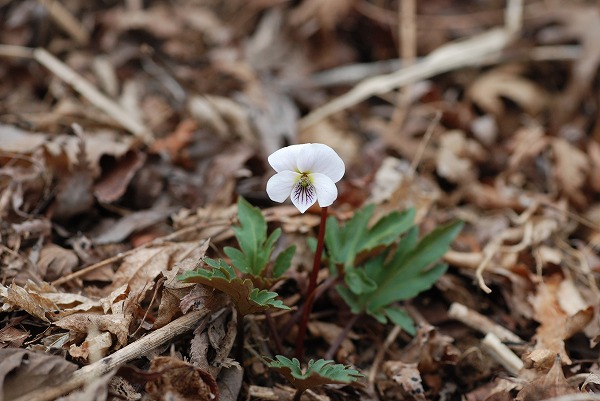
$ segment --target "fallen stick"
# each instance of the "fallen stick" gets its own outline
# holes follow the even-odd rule
[[[300,129],[305,129],[315,124],[321,120],[335,113],[358,104],[372,96],[389,92],[402,86],[438,75],[449,71],[483,62],[486,58],[500,51],[509,43],[513,36],[509,30],[497,28],[473,37],[469,39],[456,42],[451,42],[437,49],[425,57],[421,61],[392,73],[369,78],[361,82],[348,92],[334,99],[310,113],[299,121]]]
[[[171,341],[176,337],[195,328],[200,320],[207,316],[212,311],[211,307],[204,307],[203,309],[191,312],[184,315],[161,328],[156,330],[110,355],[78,370],[67,380],[56,386],[38,389],[14,399],[13,401],[51,401],[84,385],[97,377],[107,373],[116,368],[128,362],[146,355],[156,348]]]
[[[499,363],[510,373],[515,376],[518,376],[519,372],[523,367],[523,361],[498,339],[498,337],[492,333],[488,333],[482,341],[482,348]]]
[[[459,303],[455,302],[451,304],[448,314],[449,317],[460,321],[466,325],[484,334],[488,334],[491,333],[498,337],[500,341],[520,344],[524,344],[525,341],[509,330],[477,312]]]
[[[49,14],[54,21],[67,33],[81,45],[86,46],[90,43],[90,35],[88,31],[79,21],[61,2],[54,0],[38,0],[47,9]]]
[[[33,58],[74,89],[91,103],[103,111],[111,117],[127,130],[147,143],[153,142],[150,132],[144,124],[136,119],[116,102],[105,95],[101,92],[88,81],[83,78],[72,69],[43,48],[37,48],[33,50]]]

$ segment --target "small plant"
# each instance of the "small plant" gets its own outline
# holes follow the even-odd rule
[[[430,288],[447,269],[447,265],[443,263],[436,263],[445,253],[452,242],[463,226],[462,222],[457,221],[437,228],[420,240],[418,238],[418,227],[414,226],[415,209],[409,209],[401,213],[393,212],[381,218],[370,228],[369,223],[374,211],[374,205],[369,205],[359,211],[345,224],[341,225],[333,218],[329,219],[325,239],[330,267],[334,273],[343,272],[345,284],[337,287],[337,291],[355,314],[367,313],[383,324],[390,320],[413,335],[415,331],[413,322],[405,312],[394,304],[398,301],[409,299]]]
[[[187,273],[178,277],[180,281],[199,283],[214,287],[228,294],[242,315],[263,312],[269,308],[290,309],[280,301],[274,299],[278,294],[266,290],[288,270],[295,251],[294,245],[287,248],[278,255],[271,270],[269,269],[271,257],[274,251],[274,247],[281,234],[281,229],[276,229],[267,237],[267,224],[260,210],[249,203],[240,196],[238,202],[238,219],[241,226],[233,228],[237,241],[241,249],[226,246],[223,251],[230,257],[233,267],[222,259],[216,260],[204,257],[204,262],[208,268],[201,268]],[[241,273],[241,279],[236,273],[235,268]]]
[[[208,258],[204,262],[213,269],[198,269],[179,276],[179,280],[190,283],[199,283],[213,287],[229,295],[235,305],[241,316],[257,313],[264,312],[272,308],[288,310],[290,309],[280,300],[275,299],[279,294],[256,288],[250,279],[244,279],[237,277],[234,269],[223,260],[216,261]]]
[[[302,369],[299,360],[295,358],[290,359],[280,355],[276,355],[276,360],[272,360],[265,358],[269,367],[281,373],[286,379],[292,383],[297,390],[293,400],[299,400],[303,392],[307,389],[316,387],[327,384],[349,384],[364,376],[356,370],[340,364],[335,364],[333,360],[327,360],[321,359],[316,361],[310,360],[305,370]]]
[[[268,161],[277,173],[268,180],[266,188],[267,193],[272,200],[278,202],[283,202],[289,197],[302,214],[317,201],[321,208],[321,218],[313,266],[309,279],[309,283],[296,339],[296,358],[301,358],[303,354],[305,337],[308,323],[308,318],[312,307],[321,261],[327,217],[327,209],[337,198],[338,192],[335,183],[341,179],[345,172],[345,165],[343,161],[335,151],[327,145],[314,143],[287,146],[278,150],[269,156]]]

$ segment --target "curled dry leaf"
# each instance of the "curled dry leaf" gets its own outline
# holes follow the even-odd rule
[[[154,328],[159,328],[169,323],[176,316],[181,313],[180,304],[183,297],[189,293],[193,284],[184,283],[177,279],[177,276],[186,272],[194,270],[198,267],[199,262],[204,257],[210,243],[210,240],[207,239],[190,254],[190,256],[175,264],[174,268],[163,273],[166,280],[163,286],[162,294],[157,317],[153,324]]]
[[[2,307],[2,311],[15,310],[23,310],[31,315],[40,319],[46,322],[50,322],[53,318],[54,313],[58,311],[58,306],[53,302],[36,291],[13,284],[8,287],[5,287],[0,284],[0,296],[3,301]]]
[[[130,318],[122,314],[117,314],[101,315],[85,313],[81,313],[73,315],[67,316],[55,322],[56,326],[69,330],[71,334],[75,338],[82,335],[88,336],[92,332],[92,336],[97,335],[102,335],[103,332],[108,332],[114,335],[117,339],[116,348],[119,348],[127,344],[129,331]],[[102,344],[105,341],[99,340]]]
[[[480,75],[472,84],[469,88],[467,93],[471,100],[484,110],[497,116],[503,116],[505,109],[501,99],[506,98],[511,100],[520,106],[523,110],[532,115],[538,115],[547,105],[547,101],[548,97],[544,89],[532,81],[520,75],[522,68],[518,66],[508,66],[494,69],[487,73]]]
[[[436,171],[442,177],[453,183],[467,184],[476,179],[476,172],[473,164],[473,160],[481,160],[485,159],[485,152],[481,146],[475,141],[467,139],[463,131],[454,130],[444,133],[440,138],[439,145],[439,149],[436,160]]]
[[[39,270],[39,274],[47,281],[52,281],[70,273],[78,266],[79,260],[77,256],[73,251],[54,244],[49,244],[42,248],[37,266]]]
[[[568,394],[579,393],[577,387],[569,385],[564,375],[562,368],[561,358],[555,354],[552,366],[547,372],[524,386],[522,390],[517,394],[516,401],[537,401]]]
[[[574,314],[570,315],[562,308],[560,299],[563,295],[560,291],[563,278],[558,274],[551,275],[542,283],[538,285],[536,294],[532,297],[531,302],[534,308],[534,317],[540,324],[536,331],[535,339],[536,341],[535,350],[547,350],[547,357],[545,361],[537,361],[540,366],[548,366],[552,363],[554,356],[559,355],[565,364],[571,364],[571,360],[566,352],[564,340],[583,330],[591,320],[593,315],[593,308],[578,309]]]
[[[209,373],[182,360],[171,357],[154,357],[151,362],[150,371],[159,374],[156,380],[149,381],[146,385],[146,391],[150,396],[159,399],[172,399],[182,401],[211,401],[218,396],[218,387],[215,380]]]
[[[552,147],[555,159],[554,174],[558,184],[563,193],[579,205],[585,204],[585,197],[582,192],[584,184],[590,171],[591,165],[586,154],[565,140],[560,138],[555,138],[552,143]]]
[[[146,154],[131,150],[122,156],[105,169],[102,176],[94,185],[94,195],[100,202],[111,203],[121,198],[127,189],[129,184],[138,170],[142,167],[146,159]]]
[[[63,357],[20,349],[14,349],[0,349],[0,401],[9,400],[16,398],[33,390],[48,385],[56,385],[67,379],[77,369],[77,365],[67,361]]]
[[[421,375],[415,363],[411,364],[400,361],[388,361],[384,363],[383,369],[386,375],[389,380],[378,384],[379,390],[385,399],[392,400],[406,400],[423,401],[427,400],[422,383]]]
[[[224,310],[212,321],[205,328],[200,326],[195,330],[193,339],[190,344],[190,362],[195,366],[209,373],[214,377],[218,376],[222,368],[234,365],[239,367],[239,363],[232,361],[229,357],[237,335],[237,322],[238,316],[232,312],[232,307]]]

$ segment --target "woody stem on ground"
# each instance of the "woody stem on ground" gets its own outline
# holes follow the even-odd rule
[[[309,285],[307,290],[305,302],[303,306],[301,319],[298,329],[298,333],[295,352],[297,358],[301,361],[304,351],[304,343],[308,321],[314,299],[314,295],[313,294],[316,288],[319,269],[320,269],[321,261],[324,245],[325,230],[327,217],[327,207],[322,207],[321,212],[321,218],[319,228],[317,244],[312,270],[309,281]]]

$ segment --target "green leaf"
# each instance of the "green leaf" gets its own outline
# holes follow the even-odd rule
[[[296,246],[292,245],[280,253],[277,257],[274,264],[272,273],[274,278],[278,278],[282,276],[289,268],[291,264],[291,262],[296,250]]]
[[[391,307],[384,308],[383,311],[386,315],[395,325],[399,326],[408,333],[414,336],[416,334],[416,330],[412,318],[403,310],[399,308],[394,306],[389,306]]]
[[[245,261],[242,264],[247,266],[247,273],[255,275],[259,275],[266,266],[268,259],[264,257],[263,246],[267,237],[267,225],[260,209],[253,206],[242,197],[238,197],[238,218],[241,226],[233,228],[237,240],[243,253]]]
[[[404,315],[402,311],[392,306],[395,302],[413,297],[430,288],[447,270],[447,264],[432,265],[444,255],[450,244],[462,228],[462,222],[456,222],[437,228],[418,241],[418,226],[409,227],[408,223],[414,216],[413,211],[396,215],[396,219],[402,216],[402,224],[396,225],[394,229],[386,230],[390,223],[389,215],[382,218],[371,230],[374,234],[362,238],[368,242],[369,237],[374,239],[370,246],[377,242],[390,241],[392,230],[406,233],[400,240],[396,238],[392,243],[398,241],[395,247],[388,247],[366,260],[362,266],[355,267],[350,264],[345,266],[345,286],[336,287],[337,291],[354,313],[367,313],[383,323],[390,319],[410,333],[414,331],[410,318]],[[345,227],[340,230],[340,236],[344,238],[349,233],[344,233]],[[359,238],[361,233],[355,233]]]
[[[296,389],[303,391],[307,389],[329,384],[349,384],[365,376],[356,370],[341,364],[335,364],[333,360],[328,360],[320,359],[316,361],[312,360],[309,361],[306,370],[301,369],[300,363],[297,358],[290,359],[277,354],[275,361],[265,357],[268,366],[273,369],[279,372],[294,385]]]
[[[385,272],[379,272],[377,282],[379,283],[377,291],[371,294],[367,309],[374,310],[383,307],[395,301],[409,298],[431,287],[438,278],[445,273],[447,266],[442,264],[426,271],[431,264],[443,256],[451,243],[462,228],[463,223],[458,221],[437,228],[422,239],[415,247],[411,250],[412,240],[394,255],[391,262],[384,267]]]
[[[263,283],[267,286],[274,281],[266,277],[265,273],[273,253],[275,244],[280,237],[282,232],[280,228],[275,229],[267,238],[267,224],[259,208],[253,206],[241,197],[238,198],[238,219],[240,223],[240,227],[234,227],[233,230],[239,245],[240,249],[236,249],[231,247],[225,247],[224,252],[231,260],[234,267],[243,273],[252,276],[251,279],[256,283]],[[278,277],[289,268],[289,264],[286,265],[286,261],[292,257],[294,252],[287,248],[285,253],[273,269],[274,274]]]
[[[344,278],[346,283],[353,293],[358,294],[371,293],[377,289],[377,284],[371,279],[367,275],[364,269],[359,269],[349,266],[345,267],[345,274]]]
[[[282,301],[275,299],[278,295],[277,293],[259,289],[255,287],[250,279],[242,279],[236,276],[232,267],[222,260],[216,261],[206,257],[205,262],[212,269],[207,269],[201,268],[194,271],[190,271],[177,277],[180,281],[191,283],[199,283],[210,286],[228,294],[242,315],[246,315],[250,314],[263,312],[271,308],[289,310],[290,308],[283,304]]]
[[[239,250],[235,248],[231,247],[224,247],[223,250],[224,252],[231,260],[232,265],[242,273],[250,273],[249,269],[248,262],[245,255]]]
[[[368,226],[376,206],[371,204],[356,212],[353,217],[341,227],[332,215],[328,220],[325,237],[328,252],[336,263],[342,264],[346,267],[353,265],[357,255],[362,252],[389,245],[396,241],[400,235],[411,227],[416,213],[413,207],[401,213],[393,212],[380,219],[370,228]]]

